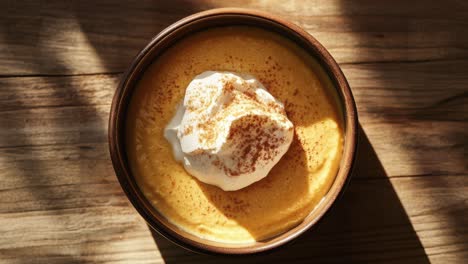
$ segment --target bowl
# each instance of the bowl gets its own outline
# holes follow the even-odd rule
[[[336,62],[323,46],[313,37],[296,25],[277,16],[267,13],[252,10],[233,8],[220,8],[194,14],[178,21],[163,30],[150,41],[147,46],[140,51],[122,77],[114,96],[110,112],[108,136],[111,159],[117,176],[122,188],[133,205],[150,227],[168,239],[182,247],[199,253],[236,255],[253,254],[268,251],[288,243],[316,225],[330,209],[345,188],[346,184],[349,180],[355,156],[357,141],[357,113],[355,104],[351,91],[344,75]],[[296,43],[313,56],[318,61],[329,76],[337,92],[343,113],[345,130],[343,154],[339,170],[330,190],[314,210],[298,225],[288,231],[268,240],[246,245],[215,242],[200,238],[179,229],[162,216],[150,203],[140,191],[127,162],[125,147],[125,122],[127,108],[133,91],[141,75],[156,57],[178,40],[190,34],[204,29],[229,25],[247,25],[257,27],[276,32]]]

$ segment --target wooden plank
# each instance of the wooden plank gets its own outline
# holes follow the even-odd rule
[[[468,16],[468,7],[458,0],[446,1],[442,4],[438,2],[416,1],[411,4],[381,3],[377,5],[365,0],[351,3],[343,1],[316,1],[286,2],[278,0],[265,2],[225,1],[198,1],[194,2],[180,1],[161,1],[155,2],[148,0],[136,4],[131,1],[122,1],[117,4],[111,1],[102,1],[98,3],[50,1],[46,4],[41,2],[9,2],[0,9],[0,22],[3,34],[0,40],[0,75],[54,74],[77,74],[103,72],[121,72],[128,66],[134,55],[155,35],[165,27],[179,19],[192,13],[215,7],[239,6],[276,13],[300,25],[325,45],[340,63],[357,63],[381,61],[415,61],[468,59],[468,22],[462,18]]]
[[[0,191],[4,191],[10,189],[16,192],[26,192],[31,189],[45,190],[51,186],[61,186],[67,188],[76,184],[101,184],[103,185],[115,182],[116,178],[111,163],[107,143],[94,143],[90,144],[50,145],[10,148],[0,148],[0,177],[2,181],[0,184]]]
[[[343,65],[343,70],[352,88],[358,107],[359,112],[364,119],[368,115],[375,117],[383,117],[390,120],[410,119],[464,121],[468,120],[468,113],[464,108],[468,99],[466,84],[468,80],[465,70],[468,66],[468,61],[425,62],[410,64],[394,63],[390,64],[382,63],[359,65]],[[0,112],[17,110],[29,108],[94,105],[110,105],[114,91],[119,81],[119,74],[98,74],[94,75],[73,76],[6,78],[0,78]]]
[[[82,143],[105,142],[107,139],[107,124],[110,105],[99,105],[97,106],[75,106],[56,108],[35,108],[24,110],[19,110],[14,112],[2,112],[0,115],[0,123],[2,126],[0,129],[0,147],[7,147],[37,145],[66,144]]]
[[[446,260],[461,260],[468,256],[467,227],[463,221],[468,215],[465,205],[468,182],[465,177],[447,176],[427,178],[423,177],[365,181],[353,181],[344,197],[316,230],[308,233],[294,245],[259,259],[266,261],[270,260],[309,262],[313,260],[321,262],[370,262],[427,263],[424,251],[434,263],[442,263]],[[155,246],[147,227],[127,203],[116,182],[103,186],[99,184],[62,186],[51,186],[46,189],[35,188],[19,192],[13,190],[0,192],[0,199],[9,201],[0,205],[0,224],[3,233],[0,242],[0,257],[8,261],[21,263],[33,255],[36,263],[79,261],[123,263],[134,262],[162,263],[161,254],[167,262],[183,260],[217,262],[218,258],[203,257],[189,253],[157,236]],[[252,258],[245,261],[254,262],[260,258]],[[434,180],[441,184],[435,186]]]
[[[44,77],[0,78],[0,112],[7,111],[22,110],[30,108],[79,106],[88,105],[110,105],[114,91],[118,85],[120,74],[104,74],[106,75],[96,74],[98,75]]]
[[[366,65],[343,65],[342,68],[349,82],[355,98],[362,122],[369,116],[392,122],[405,122],[409,120],[468,121],[468,112],[466,108],[468,101],[468,75],[463,73],[468,65],[468,60],[463,61],[431,62],[412,63],[408,64],[402,63],[381,63]]]

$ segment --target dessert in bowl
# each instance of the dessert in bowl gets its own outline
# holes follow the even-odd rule
[[[317,41],[294,25],[267,14],[238,9],[220,9],[200,13],[177,22],[161,33],[141,52],[124,76],[115,96],[111,112],[109,132],[111,154],[118,178],[130,200],[151,227],[183,247],[204,252],[231,254],[243,254],[260,252],[285,244],[315,224],[334,202],[346,183],[354,159],[357,117],[354,102],[345,78],[332,58]]]

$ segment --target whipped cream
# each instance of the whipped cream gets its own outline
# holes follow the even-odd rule
[[[293,125],[286,115],[283,104],[275,99],[258,80],[252,76],[230,72],[223,72],[207,71],[195,77],[187,87],[183,103],[179,104],[175,115],[166,128],[164,134],[172,146],[175,159],[183,163],[186,171],[203,182],[217,186],[226,191],[238,190],[266,177],[272,168],[288,150],[293,138]]]

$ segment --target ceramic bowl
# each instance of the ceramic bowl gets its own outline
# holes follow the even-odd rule
[[[296,25],[275,15],[252,10],[228,8],[210,10],[192,15],[174,23],[155,36],[137,55],[128,69],[123,75],[120,84],[116,90],[111,109],[109,123],[109,140],[110,152],[114,168],[120,183],[128,198],[150,227],[168,239],[185,248],[193,251],[212,254],[227,254],[232,255],[253,254],[268,251],[290,242],[314,226],[334,204],[338,196],[342,193],[349,178],[354,161],[357,142],[357,114],[354,100],[350,89],[345,77],[336,62],[323,46],[313,37]],[[222,243],[205,240],[183,231],[170,223],[152,206],[139,189],[132,174],[127,161],[125,147],[125,123],[127,107],[136,84],[144,71],[155,59],[159,55],[178,40],[190,34],[208,28],[233,25],[247,25],[273,31],[295,42],[317,59],[329,76],[335,87],[343,110],[345,135],[344,146],[341,164],[336,177],[330,189],[320,204],[298,225],[288,231],[268,240],[247,245]]]

